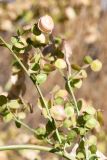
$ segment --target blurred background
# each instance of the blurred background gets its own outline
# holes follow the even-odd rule
[[[107,117],[106,119],[107,111],[107,55],[107,0],[0,0],[0,34],[5,40],[9,41],[11,36],[15,34],[17,29],[21,26],[25,26],[30,24],[34,24],[40,16],[47,14],[51,15],[55,23],[55,27],[54,34],[66,39],[71,47],[73,53],[71,61],[77,63],[82,64],[82,60],[85,55],[91,55],[94,59],[98,58],[102,61],[103,65],[102,71],[99,73],[94,73],[90,70],[88,70],[88,78],[84,82],[82,87],[76,94],[76,98],[83,98],[87,101],[91,100],[96,108],[102,110],[104,117],[104,124],[101,131],[97,134],[98,142],[98,147],[103,153],[107,154],[107,135],[106,137],[107,129]],[[30,133],[26,133],[26,131],[19,130],[12,124],[5,124],[5,125],[0,122],[0,145],[16,143],[26,143],[28,142],[37,143],[34,138],[30,136]],[[0,48],[0,94],[6,91],[6,87],[11,75],[11,62],[12,58],[7,49]],[[23,160],[41,160],[39,152],[29,151],[23,151],[19,152],[0,152],[0,160],[9,160],[13,159],[19,160],[20,158]],[[45,95],[58,83],[63,88],[63,80],[61,79],[59,74],[55,72],[52,77],[51,75],[48,79],[49,83],[42,86],[42,90]],[[32,85],[27,77],[25,77],[25,82],[27,85],[26,92],[24,96],[24,99],[35,105],[36,103],[37,96]],[[28,115],[27,121],[32,127],[36,127],[38,122],[42,123],[41,115],[39,110],[36,106],[34,115]],[[43,153],[42,158],[47,160],[51,158],[53,160],[58,160],[58,158],[50,154],[48,155]],[[28,91],[32,91],[32,93]]]

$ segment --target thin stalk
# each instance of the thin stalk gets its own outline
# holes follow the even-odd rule
[[[8,106],[7,107],[7,108],[12,115],[14,120],[16,121],[26,128],[30,131],[34,133],[36,133],[34,129],[30,127],[26,124],[17,118],[15,114],[13,114]]]
[[[57,137],[60,144],[62,143],[62,141],[59,134],[57,127],[55,131],[57,136]]]
[[[4,146],[0,146],[0,151],[11,150],[20,150],[25,149],[38,150],[42,151],[51,152],[52,150],[52,148],[44,146],[34,145],[26,144],[28,145],[12,145]],[[60,154],[62,153],[58,153],[56,154]]]
[[[49,120],[52,122],[52,119],[47,105],[41,91],[38,85],[36,83],[36,87],[39,94],[42,99],[42,100],[47,112]]]
[[[68,85],[70,93],[72,96],[75,106],[78,116],[79,116],[79,112],[76,99],[72,89],[70,85],[70,82],[68,80]]]
[[[57,155],[61,156],[69,160],[73,160],[72,159],[69,154],[69,153],[62,154],[64,153],[60,151],[59,153],[59,151],[55,151],[55,149],[50,147],[36,145],[32,145],[28,144],[26,145],[14,145],[0,146],[0,151],[13,150],[26,150],[24,149],[29,150],[29,149],[32,150],[36,150],[43,151],[47,152],[54,153]]]

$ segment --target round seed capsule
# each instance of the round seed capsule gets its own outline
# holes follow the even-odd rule
[[[42,16],[39,20],[38,23],[38,27],[42,32],[47,33],[51,33],[54,27],[54,23],[52,18],[48,15],[44,15],[46,16]]]

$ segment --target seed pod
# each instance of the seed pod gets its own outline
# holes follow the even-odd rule
[[[53,20],[50,16],[46,15],[42,17],[41,17],[38,22],[38,27],[42,32],[47,33],[51,33],[54,27],[54,24]]]
[[[63,106],[59,105],[57,105],[53,106],[50,110],[51,116],[56,120],[61,121],[65,120],[66,116],[66,114]]]
[[[97,59],[95,60],[91,63],[91,69],[95,72],[97,72],[101,70],[102,68],[102,63]]]

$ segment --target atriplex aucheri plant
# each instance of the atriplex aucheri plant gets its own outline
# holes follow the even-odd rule
[[[75,89],[79,89],[81,86],[84,79],[87,78],[87,74],[86,69],[90,67],[95,72],[99,71],[102,67],[102,63],[98,59],[94,60],[89,56],[84,57],[84,65],[80,66],[76,64],[70,64],[70,61],[72,53],[69,52],[68,46],[65,40],[58,37],[54,36],[52,32],[54,28],[54,22],[50,16],[46,15],[46,16],[41,17],[37,23],[31,26],[27,26],[22,28],[17,31],[17,35],[11,37],[11,44],[6,42],[1,36],[0,39],[0,45],[9,49],[14,58],[12,68],[13,77],[17,78],[15,83],[17,82],[20,75],[25,72],[29,77],[33,83],[35,88],[39,94],[39,98],[37,104],[40,109],[42,114],[46,120],[46,124],[41,127],[34,129],[29,126],[23,122],[23,120],[28,112],[32,112],[32,108],[29,103],[26,103],[21,97],[17,97],[17,99],[10,99],[9,95],[5,96],[6,95],[0,95],[0,116],[2,116],[3,121],[7,120],[9,121],[13,120],[18,128],[22,126],[26,128],[32,132],[37,138],[45,142],[46,146],[41,146],[29,144],[23,145],[0,146],[0,151],[7,150],[11,150],[28,149],[44,151],[50,152],[61,156],[66,159],[73,160],[102,160],[104,156],[97,149],[95,141],[90,140],[90,134],[89,132],[99,128],[101,119],[101,112],[93,107],[92,104],[85,103],[83,99],[76,100],[74,93]],[[56,69],[63,78],[65,82],[65,89],[55,87],[48,98],[44,97],[39,86],[47,80],[48,75],[55,71]],[[68,149],[72,151],[68,152]]]

